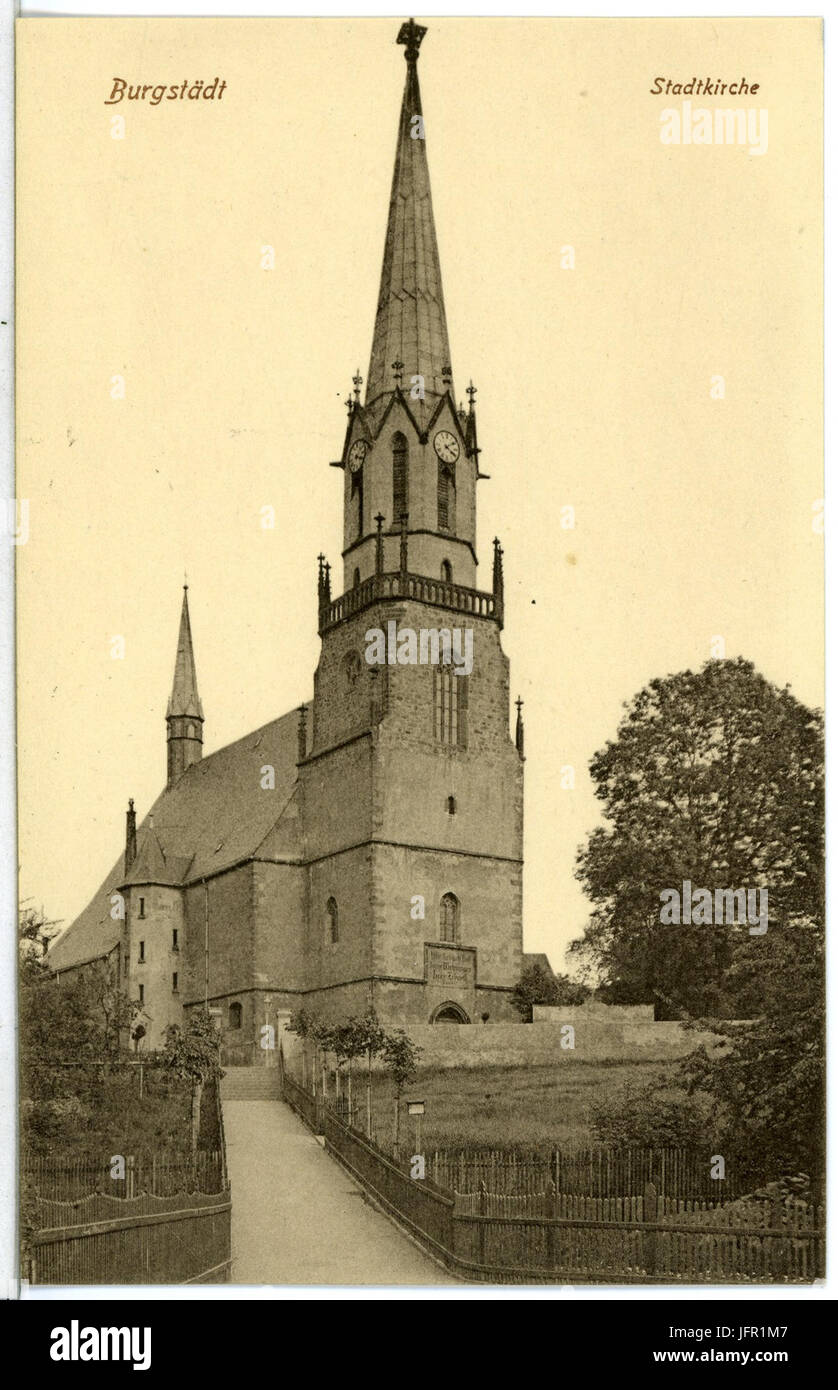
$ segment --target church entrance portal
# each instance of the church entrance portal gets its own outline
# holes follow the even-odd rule
[[[431,1022],[435,1024],[466,1024],[470,1022],[469,1017],[461,1006],[452,1001],[440,1004],[431,1017]]]

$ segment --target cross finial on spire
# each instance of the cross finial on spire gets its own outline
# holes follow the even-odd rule
[[[477,388],[474,386],[472,381],[470,381],[469,386],[466,391],[469,398],[469,412],[474,413],[474,399],[477,393]]]
[[[401,386],[404,367],[404,363],[399,359],[395,359],[391,365],[394,375],[394,379],[397,385]]]
[[[364,379],[360,373],[360,368],[358,368],[352,379],[353,380],[354,396],[356,402],[359,402],[360,398],[360,389]]]
[[[420,45],[427,31],[426,27],[416,24],[412,17],[401,25],[396,42],[406,47],[405,57],[407,62],[415,65],[418,60]]]

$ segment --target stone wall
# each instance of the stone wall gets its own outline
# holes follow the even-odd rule
[[[552,1023],[447,1025],[407,1024],[406,1031],[422,1049],[421,1066],[429,1067],[519,1066],[562,1063],[568,1060],[613,1061],[661,1061],[678,1059],[704,1045],[713,1050],[723,1046],[716,1034],[685,1029],[679,1022],[656,1022],[648,1020],[580,1021],[574,1024],[573,1048],[568,1047],[569,1036]]]

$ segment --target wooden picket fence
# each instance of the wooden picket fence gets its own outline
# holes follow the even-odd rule
[[[514,1194],[490,1193],[483,1183],[476,1193],[459,1193],[436,1182],[432,1164],[424,1179],[413,1177],[410,1168],[384,1152],[326,1105],[319,1114],[327,1148],[385,1210],[395,1217],[442,1262],[468,1279],[496,1283],[571,1282],[575,1283],[724,1284],[808,1284],[823,1276],[825,1259],[824,1208],[743,1201],[732,1206],[659,1194],[653,1182],[647,1183],[641,1196],[589,1196],[557,1191],[552,1181],[544,1191]]]
[[[488,1192],[512,1196],[541,1194],[552,1188],[563,1194],[601,1198],[642,1196],[648,1183],[653,1183],[658,1193],[672,1199],[709,1201],[717,1204],[743,1195],[755,1185],[728,1163],[724,1179],[713,1178],[709,1154],[684,1147],[638,1148],[613,1149],[604,1145],[575,1150],[557,1150],[547,1153],[458,1149],[435,1150],[426,1156],[428,1170],[436,1184],[460,1193],[477,1192],[484,1186]]]
[[[147,1154],[127,1154],[122,1165],[114,1163],[111,1158],[26,1156],[21,1164],[21,1179],[23,1188],[42,1198],[67,1202],[84,1198],[96,1193],[121,1199],[131,1199],[143,1193],[165,1197],[193,1191],[211,1194],[220,1192],[225,1186],[224,1159],[223,1149],[198,1152],[194,1162],[189,1154],[164,1150]]]
[[[27,1238],[24,1269],[32,1285],[85,1285],[222,1282],[228,1280],[231,1261],[231,1204],[229,1188],[216,1194],[193,1192],[162,1197],[146,1193],[133,1198],[121,1198],[94,1193],[73,1203],[34,1198],[26,1210],[35,1227]]]

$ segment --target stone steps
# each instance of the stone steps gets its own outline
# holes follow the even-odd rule
[[[225,1074],[221,1082],[221,1102],[244,1100],[281,1100],[280,1070],[276,1067],[254,1066],[229,1066],[224,1068]]]

